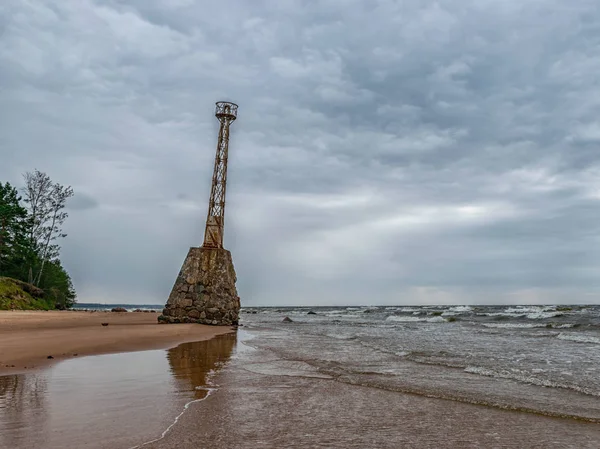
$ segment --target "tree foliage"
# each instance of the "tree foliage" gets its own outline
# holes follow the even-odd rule
[[[4,184],[0,183],[0,273],[5,272],[9,273],[17,271],[28,246],[27,243],[27,210],[20,205],[20,198],[16,189],[7,182]]]
[[[59,257],[60,251],[59,239],[66,237],[62,227],[68,215],[65,209],[67,200],[73,196],[73,189],[52,182],[48,175],[36,170],[24,174],[25,186],[22,190],[24,198],[20,197],[17,190],[8,183],[4,184],[0,183],[0,275],[13,278],[33,284],[43,289],[45,293],[44,299],[61,308],[73,306],[76,296],[70,277],[61,264]]]

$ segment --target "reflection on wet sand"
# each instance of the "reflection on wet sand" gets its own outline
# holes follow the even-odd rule
[[[226,334],[211,340],[185,344],[172,349],[105,355],[65,361],[43,371],[16,375],[0,376],[0,447],[20,448],[111,447],[131,447],[160,436],[190,400],[204,398],[211,372],[216,372],[231,356],[236,344],[236,334]]]
[[[195,399],[200,399],[206,396],[206,390],[196,388],[206,386],[208,381],[208,376],[216,371],[229,360],[236,345],[236,334],[224,334],[210,340],[182,344],[167,351],[167,358],[169,362],[173,378],[177,385],[176,390],[181,392],[186,391],[193,392]]]
[[[22,447],[22,443],[26,441],[30,448],[34,442],[36,447],[41,447],[42,440],[36,438],[32,439],[28,436],[29,428],[34,422],[36,426],[43,426],[46,421],[46,405],[47,383],[43,376],[32,374],[25,375],[19,374],[15,375],[0,376],[0,448]],[[4,428],[4,423],[8,424],[8,432]]]

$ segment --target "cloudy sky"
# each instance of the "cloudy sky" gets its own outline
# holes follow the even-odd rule
[[[21,173],[38,168],[77,192],[70,204],[62,255],[82,302],[164,303],[189,247],[202,243],[218,127],[213,102],[227,99],[240,105],[238,120],[232,125],[225,245],[233,253],[242,305],[600,302],[600,11],[596,0],[276,0],[268,1],[132,0],[3,0],[0,4],[0,180],[22,185]]]

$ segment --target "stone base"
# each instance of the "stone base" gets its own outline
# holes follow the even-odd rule
[[[240,303],[235,284],[236,276],[230,252],[224,249],[216,249],[191,247],[174,285],[162,314],[158,318],[159,323],[195,323],[217,325],[237,325],[239,317]]]

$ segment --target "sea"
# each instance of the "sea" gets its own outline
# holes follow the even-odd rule
[[[171,349],[86,357],[65,361],[39,372],[0,377],[0,447],[20,447],[211,448],[316,448],[600,448],[600,305],[544,305],[456,306],[272,307],[243,307],[238,331],[205,342],[187,343]],[[143,307],[120,305],[132,310]]]
[[[160,312],[164,309],[164,304],[116,304],[94,303],[76,303],[72,309],[79,311],[109,311],[113,308],[122,308],[129,312],[132,312],[138,310],[145,311],[149,311]]]
[[[250,343],[257,348],[266,348],[286,360],[304,361],[319,372],[343,381],[383,389],[500,408],[600,423],[600,306],[581,305],[565,306],[548,305],[490,306],[458,306],[307,307],[283,308],[247,308],[243,310],[243,323],[259,336]],[[282,316],[290,318],[292,322],[283,321]]]

